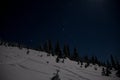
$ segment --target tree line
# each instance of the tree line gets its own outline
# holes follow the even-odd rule
[[[68,44],[64,44],[63,49],[60,48],[60,44],[58,40],[57,43],[56,42],[54,49],[51,41],[52,40],[47,40],[49,41],[46,41],[44,45],[39,47],[37,50],[44,51],[48,53],[48,56],[52,55],[53,56],[57,55],[56,62],[59,63],[59,59],[63,59],[70,58],[68,59],[78,62],[76,63],[81,65],[82,68],[83,62],[86,63],[84,67],[87,68],[90,64],[90,63],[94,65],[103,66],[107,68],[103,68],[102,71],[102,75],[105,76],[109,76],[111,74],[111,70],[113,70],[113,69],[117,71],[116,74],[119,78],[120,76],[120,64],[118,60],[113,57],[113,55],[110,55],[110,59],[105,62],[103,62],[100,60],[98,60],[97,56],[87,57],[89,56],[83,56],[85,57],[80,56],[76,47],[74,48],[72,54],[70,51],[69,46]],[[97,68],[94,69],[97,70]]]
[[[47,56],[53,55],[51,56],[57,56],[56,61],[58,64],[61,58],[62,59],[63,59],[62,63],[63,62],[64,63],[64,59],[68,58],[71,60],[76,61],[78,65],[80,64],[82,68],[83,66],[83,62],[86,63],[84,66],[86,69],[90,64],[90,63],[94,65],[103,66],[107,68],[103,68],[102,71],[102,75],[105,76],[109,76],[111,74],[111,70],[113,70],[113,69],[117,71],[116,74],[119,78],[120,76],[120,64],[118,60],[113,57],[113,55],[110,55],[110,60],[108,60],[105,62],[103,62],[99,60],[98,59],[96,56],[89,57],[87,56],[82,57],[78,52],[77,48],[74,48],[72,53],[71,54],[69,46],[68,44],[64,44],[63,49],[61,49],[59,41],[57,41],[57,44],[56,42],[55,47],[53,47],[51,40],[47,40],[44,44],[45,45],[40,45],[39,47],[35,48],[35,50],[42,51],[43,51],[47,52]],[[0,40],[0,45],[9,46],[15,47],[15,46],[21,49],[24,48],[29,48],[29,46],[24,45],[20,43],[11,42],[7,42],[3,41]],[[97,68],[94,69],[97,70]]]

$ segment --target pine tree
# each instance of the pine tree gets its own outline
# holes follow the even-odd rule
[[[71,56],[70,57],[70,52],[69,45],[67,45],[67,57],[70,58]]]
[[[102,62],[100,61],[98,61],[98,66],[101,66],[102,64]]]
[[[81,63],[80,67],[82,68],[83,62],[81,59],[80,63]]]
[[[116,57],[116,70],[119,70],[120,69],[120,65],[118,59]]]
[[[88,56],[85,56],[84,59],[85,63],[86,61],[85,68],[87,68],[90,64],[90,59],[89,61]]]
[[[85,56],[84,58],[84,62],[89,62],[88,56]]]
[[[40,46],[36,48],[36,50],[43,51],[43,49],[41,45],[38,45]]]
[[[95,55],[95,64],[98,64],[98,59]]]
[[[60,49],[58,56],[59,58],[63,58],[62,51]]]
[[[53,53],[53,49],[51,40],[49,40],[48,43],[48,52],[53,55],[55,55]]]
[[[70,58],[70,53],[69,46],[68,45],[64,45],[63,52],[65,59],[66,57]]]
[[[118,59],[116,57],[116,71],[117,69],[116,76],[119,77],[120,77],[120,65]]]
[[[2,41],[0,39],[0,45],[2,45]]]
[[[79,56],[76,48],[74,48],[73,56],[73,60],[78,61],[79,61]]]
[[[113,56],[111,54],[111,66],[114,68],[116,68],[116,66]]]
[[[112,67],[111,66],[108,60],[107,59],[106,67],[108,68]]]
[[[55,55],[59,56],[57,57],[62,57],[62,53],[60,48],[59,41],[57,41],[55,48]]]
[[[91,61],[92,64],[95,65],[95,60],[94,56],[92,56]]]
[[[63,50],[64,58],[68,57],[67,56],[67,49],[65,44]]]
[[[43,47],[45,52],[48,52],[48,46],[47,42],[45,42]]]
[[[101,62],[101,65],[105,67],[106,67],[106,66],[105,62]]]
[[[107,59],[106,70],[105,76],[109,76],[111,74],[110,69],[111,69],[111,65]]]

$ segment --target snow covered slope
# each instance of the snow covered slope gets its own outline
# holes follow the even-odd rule
[[[61,63],[56,63],[56,56],[47,56],[47,53],[43,52],[41,52],[33,50],[29,50],[30,52],[31,53],[27,54],[26,55],[27,49],[23,48],[24,49],[20,49],[16,47],[10,47],[0,46],[0,80],[51,80],[51,79],[55,74],[58,69],[59,71],[59,73],[58,73],[61,80],[120,80],[120,79],[112,75],[110,77],[102,76],[101,75],[101,71],[102,67],[96,67],[99,69],[95,70],[94,69],[95,66],[92,65],[87,68],[82,67],[81,69],[80,65],[77,65],[77,62],[72,61],[66,58],[64,63],[60,62]]]

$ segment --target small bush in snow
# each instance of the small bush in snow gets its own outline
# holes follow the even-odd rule
[[[59,70],[57,70],[57,74],[56,72],[55,76],[52,77],[51,80],[61,80],[59,77],[59,73],[58,75]]]
[[[64,63],[64,59],[63,58],[62,63]]]
[[[79,65],[80,63],[78,60],[77,64]]]
[[[94,69],[97,70],[97,65],[96,66],[95,64]]]
[[[94,67],[95,70],[97,70],[97,67]]]
[[[83,65],[83,61],[81,61],[81,67]]]
[[[89,62],[88,61],[85,65],[85,69],[86,68],[89,66]]]
[[[49,64],[49,61],[45,62],[48,64]]]
[[[59,62],[59,58],[57,57],[56,59],[56,63],[58,63]]]
[[[28,49],[26,53],[28,55],[30,51]]]

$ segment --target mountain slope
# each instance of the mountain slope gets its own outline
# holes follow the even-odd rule
[[[82,68],[81,69],[80,65],[77,65],[77,62],[72,61],[68,59],[63,60],[66,62],[62,63],[62,59],[59,61],[61,61],[60,63],[56,63],[56,56],[47,56],[47,53],[43,52],[41,52],[33,50],[29,50],[29,54],[26,54],[28,50],[24,48],[22,49],[20,49],[16,47],[10,47],[0,46],[0,80],[51,80],[51,78],[57,73],[58,69],[59,71],[58,73],[61,80],[120,80],[120,79],[113,75],[109,76],[111,77],[101,76],[101,73],[102,67],[94,66],[91,64],[88,68],[84,68],[84,64]],[[97,70],[94,70],[95,67],[97,67]],[[113,73],[114,75],[114,72]]]

